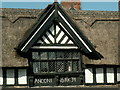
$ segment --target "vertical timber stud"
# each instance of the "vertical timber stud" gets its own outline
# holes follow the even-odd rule
[[[6,70],[7,69],[3,68],[3,86],[5,87],[7,83],[6,82],[7,79]]]
[[[82,56],[80,52],[79,53],[79,68],[78,66],[80,74],[79,76],[80,80],[80,84],[83,84],[83,74],[82,61]]]
[[[103,67],[104,71],[104,84],[107,84],[107,74],[106,67]]]
[[[15,69],[15,84],[17,87],[18,83],[18,69]]]
[[[114,83],[117,84],[117,67],[115,67],[114,70]]]
[[[34,79],[32,75],[33,74],[32,61],[31,63],[29,58],[29,65],[32,66],[28,68],[27,73],[27,78],[28,76],[27,80],[28,78],[27,82],[28,80],[28,85],[29,87],[33,87],[34,85]],[[31,54],[31,56],[32,56],[32,55]],[[31,58],[32,60],[32,57]]]
[[[83,72],[83,85],[85,85],[85,68],[86,68],[85,64],[82,64]]]
[[[57,87],[60,83],[59,80],[59,76],[57,76],[59,75],[55,76],[56,85]]]
[[[96,69],[97,68],[93,67],[93,84],[96,84]]]

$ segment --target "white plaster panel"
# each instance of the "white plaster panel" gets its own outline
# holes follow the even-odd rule
[[[114,69],[112,68],[107,68],[107,83],[114,83]]]
[[[57,40],[56,38],[57,44],[62,37],[63,37],[64,33],[62,30],[61,32],[57,38]]]
[[[87,68],[89,69],[85,69],[85,83],[93,83],[93,72],[92,68]]]
[[[27,78],[26,69],[19,69],[18,72],[18,84],[27,84]]]
[[[74,44],[71,40],[67,43],[70,44]]]
[[[120,81],[120,68],[117,68],[117,81]]]
[[[96,68],[96,82],[99,83],[104,83],[104,75],[103,68]]]
[[[48,31],[46,34],[50,40],[54,43],[54,38]]]
[[[0,70],[0,85],[3,85],[3,73],[1,67]]]
[[[59,26],[57,24],[56,27],[56,33],[57,35],[60,30]]]
[[[68,39],[68,37],[66,36],[61,43],[61,44],[65,44]]]
[[[6,72],[7,76],[7,85],[14,85],[15,83],[15,74],[14,69],[7,69],[7,74]]]

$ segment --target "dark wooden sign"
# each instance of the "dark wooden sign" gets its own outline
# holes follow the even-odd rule
[[[44,78],[46,77],[42,78],[38,77],[34,79],[34,85],[37,86],[48,86],[55,85],[55,78],[46,78],[48,77]]]
[[[58,85],[80,85],[80,78],[78,77],[71,77],[73,76],[69,77],[64,77],[66,76],[62,77],[64,76],[60,77],[57,79],[54,77],[45,77],[43,78],[39,77],[35,77],[34,81],[34,85],[37,86],[52,86],[50,85],[54,86],[55,85],[56,87],[56,83]]]

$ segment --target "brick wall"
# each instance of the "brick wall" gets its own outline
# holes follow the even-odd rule
[[[73,7],[78,10],[80,10],[80,0],[62,0],[61,3],[64,7],[69,8],[71,8],[71,4],[73,4]]]

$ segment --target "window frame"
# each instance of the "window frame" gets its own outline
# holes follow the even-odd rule
[[[34,75],[44,75],[44,74],[52,74],[53,75],[53,74],[63,74],[64,73],[64,74],[68,74],[68,73],[81,73],[83,70],[82,70],[82,56],[80,50],[76,49],[74,51],[73,49],[70,49],[69,50],[67,49],[65,50],[65,49],[61,49],[62,50],[58,49],[57,51],[56,49],[49,49],[49,50],[36,50],[36,49],[33,49],[31,50],[31,61],[30,62],[31,62],[32,71],[34,68],[33,68],[33,62],[44,62],[44,61],[47,61],[48,62],[48,61],[51,62],[52,61],[56,63],[57,61],[64,61],[65,64],[65,61],[71,61],[73,63],[73,61],[78,61],[78,71],[73,71],[74,68],[73,68],[73,64],[72,64],[72,71],[67,71],[65,72],[65,68],[64,68],[64,72],[56,72],[56,69],[55,72],[45,72],[45,73],[41,73],[41,72],[36,73],[33,71],[33,73]],[[71,59],[59,59],[57,60],[57,59],[51,59],[49,60],[49,59],[46,59],[46,60],[34,60],[34,59],[32,59],[32,52],[59,52],[62,51],[63,52],[66,51],[66,52],[69,51],[69,52],[78,52],[78,54],[79,56],[78,57],[80,57],[78,59],[71,58]],[[49,63],[48,63],[48,66],[49,66]],[[48,54],[47,55],[48,55]],[[56,64],[55,64],[56,65]],[[65,65],[64,65],[65,66]],[[56,66],[55,67],[56,67]]]
[[[1,85],[0,86],[6,87],[9,86],[28,86],[28,73],[29,67],[2,67],[1,70],[2,68],[3,78],[3,84]],[[23,70],[22,69],[25,70],[26,70],[26,74],[27,78],[26,76],[27,84],[19,84],[18,79],[19,78],[18,75],[18,70],[21,70],[19,69]],[[14,72],[14,76],[13,79],[14,77],[14,82],[16,83],[12,84],[7,84],[7,70],[13,70]]]

